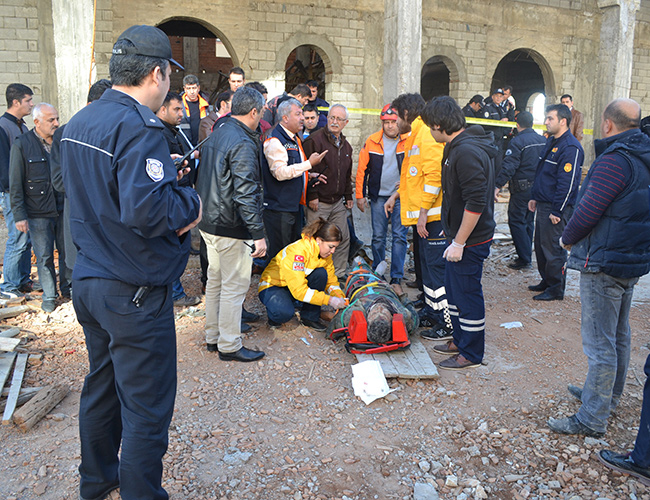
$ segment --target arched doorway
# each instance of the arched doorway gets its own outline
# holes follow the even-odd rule
[[[173,57],[184,66],[185,71],[173,67],[170,89],[176,92],[181,92],[183,77],[188,74],[195,74],[199,79],[202,92],[210,97],[227,88],[228,71],[239,64],[231,44],[218,29],[199,20],[188,18],[173,18],[158,24],[159,28],[168,35],[172,46]]]
[[[451,71],[447,61],[441,56],[433,56],[427,60],[422,69],[421,74],[421,87],[420,92],[423,98],[427,101],[436,96],[446,96],[450,95]]]
[[[292,50],[287,58],[285,66],[285,91],[290,91],[298,84],[313,80],[318,82],[318,97],[325,99],[326,69],[324,60],[319,48],[313,45],[301,45]]]
[[[550,67],[542,55],[531,49],[515,49],[500,60],[492,79],[490,91],[508,85],[513,86],[513,96],[518,110],[524,110],[533,94],[541,93],[547,96],[553,93],[555,86],[553,77]]]

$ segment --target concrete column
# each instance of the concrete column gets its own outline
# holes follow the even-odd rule
[[[602,16],[600,35],[599,64],[598,74],[599,78],[597,90],[595,96],[595,115],[594,133],[599,136],[600,115],[608,103],[615,98],[627,98],[630,94],[633,60],[633,55],[636,14],[640,7],[640,0],[598,0],[598,5],[601,10]]]
[[[53,24],[52,37],[53,43],[40,48],[41,57],[45,59],[43,68],[51,68],[44,72],[43,95],[44,99],[49,99],[52,104],[56,105],[59,112],[61,123],[65,123],[79,110],[86,104],[91,67],[91,55],[93,24],[93,0],[76,0],[72,3],[68,0],[51,0],[52,26]],[[54,75],[53,67],[57,70]],[[41,2],[42,6],[47,2]]]
[[[422,0],[384,0],[384,59],[383,92],[384,102],[388,102],[404,92],[419,92],[422,66],[421,61],[422,29]]]
[[[199,71],[199,59],[198,38],[194,37],[183,37],[183,65],[185,68],[185,74],[193,74],[200,78]]]

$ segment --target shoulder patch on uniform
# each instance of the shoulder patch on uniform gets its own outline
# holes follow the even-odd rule
[[[300,255],[296,255],[295,254],[294,261],[300,262],[304,262],[305,260],[304,256]]]
[[[507,156],[512,154],[512,150],[510,149],[508,149],[505,153],[506,157]]]
[[[553,148],[552,151],[551,149],[552,153],[556,153],[558,151],[558,147]]]
[[[149,177],[155,182],[160,182],[164,177],[164,170],[163,163],[157,159],[147,158],[146,161],[146,172]]]
[[[486,112],[485,110],[484,115],[486,119],[489,118],[490,114],[487,110]]]
[[[305,266],[304,262],[294,262],[292,266],[292,270],[295,271],[304,272]]]
[[[148,107],[141,105],[136,105],[135,108],[139,113],[146,127],[149,127],[162,129],[165,127],[162,123],[154,113]]]
[[[564,171],[568,173],[571,172],[573,167],[571,163],[567,162],[564,166]]]
[[[409,174],[412,176],[416,176],[418,174],[418,170],[417,167],[413,166],[410,166],[409,170]]]

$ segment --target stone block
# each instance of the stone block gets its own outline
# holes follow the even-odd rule
[[[266,15],[266,21],[270,23],[278,23],[282,24],[288,21],[288,17],[284,14],[270,12],[269,11]]]
[[[16,38],[20,40],[38,40],[38,31],[30,29],[16,29]]]
[[[346,28],[350,27],[349,26],[349,22],[347,19],[335,18],[332,21],[332,22],[333,27]]]
[[[26,29],[27,27],[27,22],[25,17],[13,17],[9,18],[5,18],[5,27],[9,28]]]
[[[26,51],[28,50],[28,42],[25,40],[20,40],[16,39],[16,35],[15,30],[11,30],[13,37],[2,37],[6,39],[5,44],[7,50]],[[2,35],[0,33],[0,38]]]
[[[106,20],[113,20],[113,12],[114,11],[106,9],[108,10],[103,10],[99,11],[98,9],[98,17],[101,17],[101,19]]]
[[[318,16],[320,17],[318,17],[314,18],[313,23],[317,26],[332,27],[333,25],[333,21],[331,18]]]
[[[39,20],[36,18],[28,18],[27,21],[27,28],[33,30],[38,30],[39,26]]]
[[[15,17],[15,13],[16,7],[9,5],[1,5],[0,8],[0,17]]]
[[[20,17],[25,18],[38,18],[38,10],[34,7],[21,6],[15,8],[15,17],[20,18]]]

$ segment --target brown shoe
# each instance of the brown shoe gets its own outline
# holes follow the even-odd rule
[[[440,344],[436,345],[433,349],[435,353],[446,355],[452,355],[460,353],[458,347],[454,344],[453,340],[450,340],[444,344]]]
[[[470,368],[475,368],[480,366],[480,363],[476,363],[472,362],[459,353],[443,361],[438,364],[439,368],[443,369],[454,370],[462,370]]]

